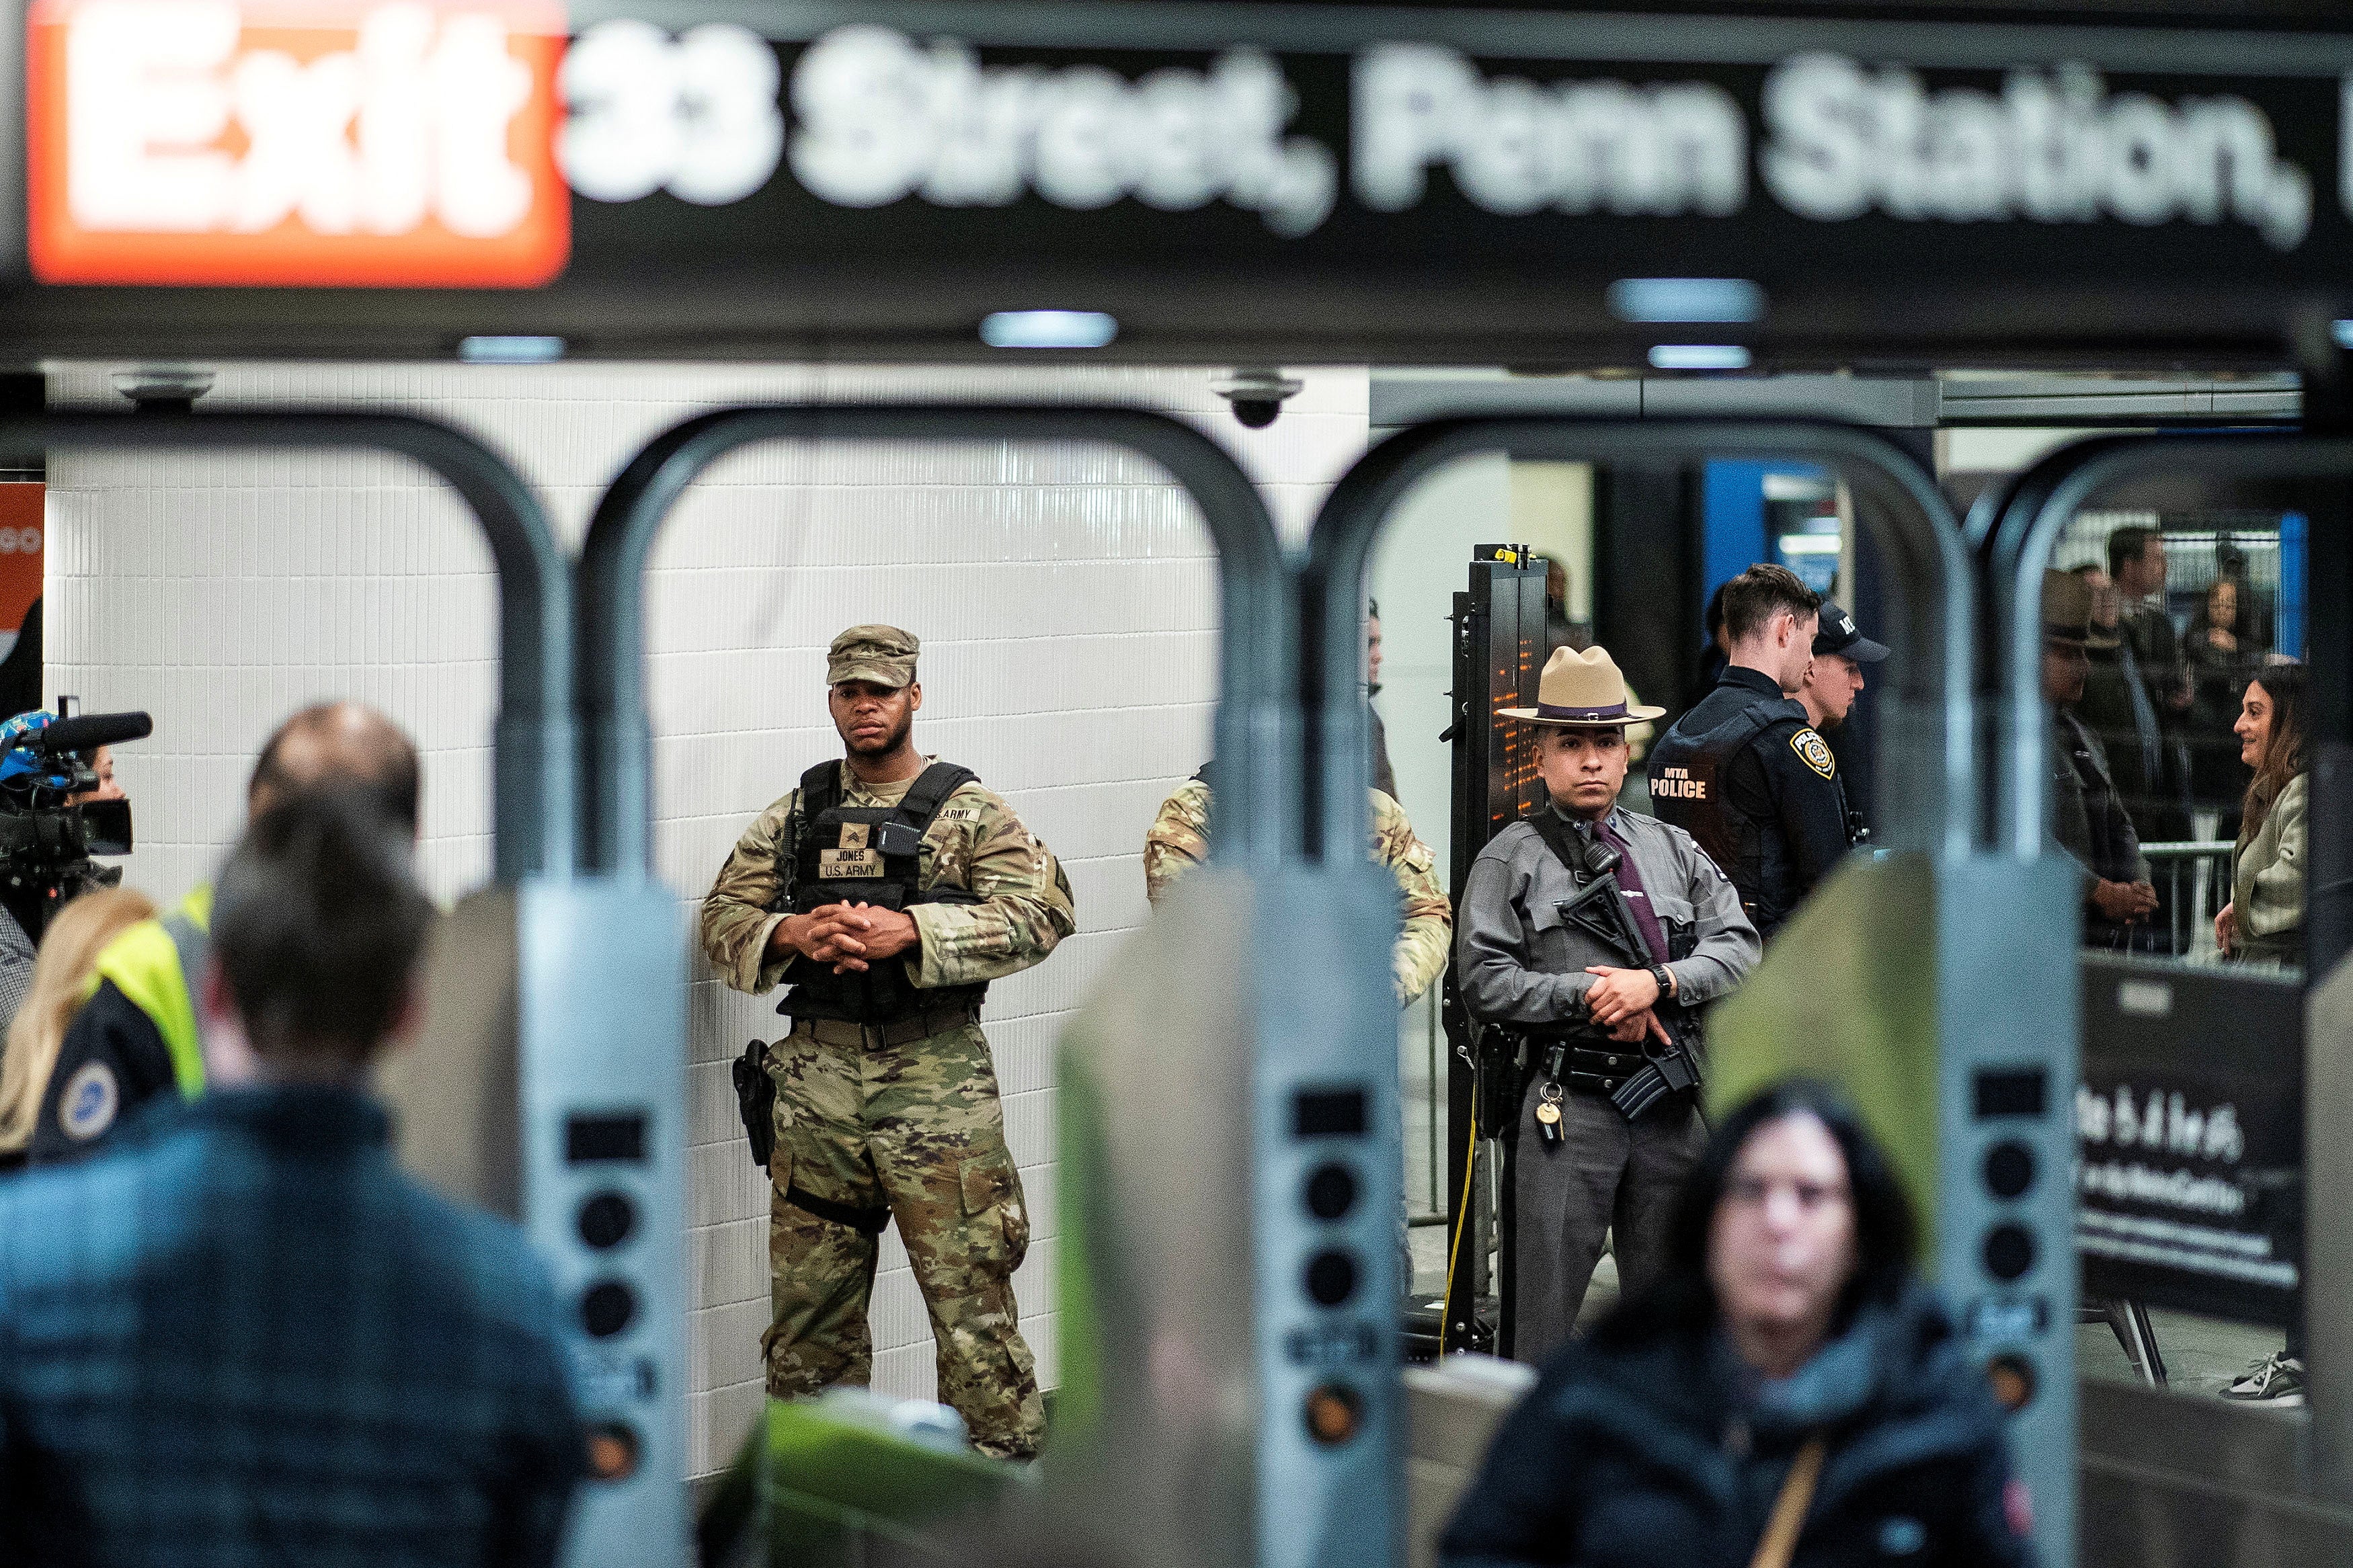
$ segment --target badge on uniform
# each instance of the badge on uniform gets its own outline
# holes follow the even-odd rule
[[[90,1141],[106,1131],[115,1120],[121,1105],[120,1088],[112,1069],[103,1061],[86,1062],[69,1080],[59,1101],[59,1123],[67,1137],[79,1141]]]
[[[1790,742],[1792,749],[1804,763],[1826,780],[1835,777],[1835,757],[1822,738],[1812,727],[1802,727],[1792,734]]]

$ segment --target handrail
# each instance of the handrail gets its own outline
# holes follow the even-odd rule
[[[510,465],[477,438],[436,420],[403,414],[296,407],[213,412],[62,410],[0,416],[0,449],[69,447],[128,449],[250,448],[372,449],[407,457],[439,477],[465,500],[490,547],[499,586],[501,704],[494,729],[493,855],[496,877],[510,883],[534,872],[568,876],[575,867],[579,822],[574,700],[572,580],[568,563],[536,493]]]
[[[1192,496],[1219,552],[1224,637],[1215,744],[1220,765],[1219,859],[1257,860],[1278,851],[1292,770],[1286,736],[1294,647],[1287,570],[1271,518],[1251,480],[1223,447],[1192,426],[1159,412],[1104,405],[915,404],[912,405],[775,405],[732,407],[689,418],[648,443],[609,484],[592,518],[581,560],[579,704],[583,723],[586,864],[596,870],[642,875],[650,863],[651,732],[645,691],[645,573],[659,528],[688,487],[719,458],[748,444],[786,439],[1092,442],[1123,447],[1155,461]]]
[[[1374,447],[1345,474],[1321,507],[1310,536],[1301,595],[1301,680],[1306,736],[1302,823],[1308,857],[1320,859],[1325,845],[1361,845],[1366,832],[1365,721],[1356,692],[1357,617],[1372,543],[1402,496],[1435,469],[1461,458],[1495,453],[1525,459],[1604,461],[1636,457],[1684,458],[1739,455],[1804,458],[1833,467],[1885,507],[1889,525],[1878,534],[1906,596],[1905,622],[1888,634],[1922,650],[1914,670],[1934,672],[1925,689],[1936,708],[1944,756],[1932,784],[1941,796],[1941,820],[1925,846],[1947,858],[1968,854],[1975,837],[1976,752],[1971,637],[1974,621],[1973,575],[1957,521],[1934,479],[1901,447],[1869,429],[1821,420],[1727,420],[1718,417],[1616,419],[1535,415],[1442,419],[1407,428]],[[1936,595],[1934,620],[1921,619],[1918,600],[1926,592]]]

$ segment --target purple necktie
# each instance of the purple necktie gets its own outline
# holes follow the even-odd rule
[[[1668,946],[1662,926],[1653,910],[1630,847],[1608,826],[1606,820],[1594,824],[1594,831],[1603,843],[1617,851],[1621,859],[1616,874],[1621,891],[1626,895],[1630,910],[1652,956],[1651,963],[1665,963],[1668,959]]]

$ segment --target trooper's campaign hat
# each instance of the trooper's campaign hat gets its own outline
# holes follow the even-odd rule
[[[2042,633],[2046,640],[2074,647],[2101,648],[2116,647],[2116,636],[2103,633],[2092,624],[2093,590],[2088,581],[2075,573],[2049,569],[2044,572],[2042,603]]]
[[[1581,652],[1565,646],[1554,650],[1542,673],[1536,707],[1498,710],[1498,717],[1546,725],[1585,727],[1622,725],[1662,718],[1663,708],[1630,705],[1622,674],[1605,648],[1596,646]]]
[[[828,650],[826,682],[830,686],[851,680],[863,680],[893,688],[902,688],[915,681],[919,640],[913,634],[887,625],[865,624],[847,628],[833,640]]]
[[[1890,657],[1891,648],[1862,635],[1852,616],[1838,605],[1825,601],[1820,605],[1818,629],[1812,647],[1814,656],[1837,655],[1860,663],[1879,662]]]

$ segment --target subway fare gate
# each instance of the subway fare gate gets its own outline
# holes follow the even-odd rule
[[[26,158],[0,272],[17,354],[531,359],[605,355],[1050,354],[1716,368],[2040,357],[2094,363],[2312,363],[2352,308],[2343,89],[2353,45],[2343,33],[1810,19],[1228,6],[661,8],[254,6],[229,0],[48,0],[18,8]],[[1213,1242],[1252,1279],[1247,1325],[1202,1303],[1184,1354],[1136,1390],[1099,1384],[1101,1421],[1142,1420],[1233,1498],[1314,1497],[1303,1511],[1220,1514],[1261,1561],[1379,1559],[1395,1526],[1355,1488],[1397,1472],[1385,1268],[1367,1215],[1391,1201],[1394,1075],[1355,989],[1377,981],[1378,897],[1345,852],[1362,808],[1348,644],[1364,543],[1408,456],[1490,437],[1433,432],[1350,476],[1358,518],[1321,530],[1306,558],[1249,568],[1283,590],[1229,614],[1220,753],[1245,759],[1226,868],[1198,896],[1246,928],[1293,914],[1338,988],[1311,1018],[1235,970],[1239,1014],[1196,1019],[1227,1104],[1249,1104],[1245,1231]],[[604,1442],[575,1549],[585,1561],[659,1561],[684,1551],[677,1435],[685,1363],[676,1237],[683,1162],[674,910],[628,858],[569,851],[522,866],[509,994],[518,1013],[516,1200],[560,1268]],[[1937,1185],[1937,1268],[1991,1363],[2010,1353],[2023,1458],[2049,1496],[2039,1524],[2049,1560],[2067,1553],[2064,1227],[2052,1086],[2073,1076],[2070,1032],[2020,1033],[2025,1015],[2073,1016],[2068,979],[2035,967],[2010,1016],[1953,1007],[1971,980],[2016,975],[1966,917],[1997,906],[2065,930],[2036,849],[1967,826],[1974,728],[1962,570],[1930,563],[1949,517],[1906,545],[1917,581],[1939,583],[1937,667],[1890,749],[1942,768],[1882,836],[1914,862],[1850,868],[1839,908],[1934,909],[1935,975],[1868,975],[1853,1071],[1936,1098],[1936,1126],[1883,1124]],[[1111,1203],[1076,1281],[1117,1346],[1121,1310],[1162,1312],[1151,1265],[1124,1257],[1144,1220]],[[1306,1189],[1327,1164],[1371,1172],[1356,1205],[1321,1215]],[[628,766],[580,842],[646,818]],[[611,694],[592,680],[576,710],[554,695],[545,757],[569,758],[568,716]],[[1142,1194],[1153,1173],[1144,1141],[1106,1192]],[[1742,1026],[1726,1018],[1721,1093],[1737,1081]],[[1556,163],[1530,156],[1531,128],[1583,151]],[[552,831],[573,809],[551,794],[523,814]],[[1089,1017],[1097,1054],[1118,1060],[1117,1026]],[[1753,993],[1760,1037],[1776,994],[1771,963]],[[1615,426],[1591,458],[1660,438]],[[957,109],[985,100],[1008,110],[976,133]],[[875,101],[905,107],[876,137]],[[583,771],[612,763],[592,734]]]

